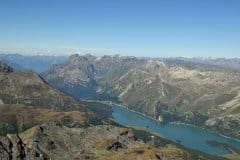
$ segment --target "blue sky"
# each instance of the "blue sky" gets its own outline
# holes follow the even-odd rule
[[[75,52],[93,53],[97,55],[110,54],[130,55],[137,56],[168,57],[175,56],[200,57],[240,57],[240,0],[117,0],[14,0],[1,0],[0,5],[0,51],[4,52],[32,54],[41,53],[69,54]]]

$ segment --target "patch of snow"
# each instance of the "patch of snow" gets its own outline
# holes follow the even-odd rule
[[[0,104],[4,104],[2,100],[0,98]]]
[[[227,102],[224,104],[220,105],[220,109],[224,111],[230,112],[239,107],[240,99],[240,91],[237,96],[232,99],[232,100]]]
[[[99,87],[96,92],[99,93],[103,92],[103,89],[100,87]]]
[[[101,57],[99,57],[94,60],[95,61],[100,61],[101,59]]]
[[[158,119],[159,122],[163,122],[163,117],[161,116],[159,116]]]
[[[161,92],[162,96],[165,96],[165,94],[163,90]]]
[[[204,123],[208,126],[212,126],[216,124],[216,120],[214,119],[209,119]]]
[[[120,97],[124,96],[131,88],[132,87],[132,83],[130,83],[126,88],[119,96]]]
[[[153,82],[150,78],[147,82],[147,85],[151,84]]]

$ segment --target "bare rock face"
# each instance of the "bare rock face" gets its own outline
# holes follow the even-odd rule
[[[86,128],[68,128],[64,126],[52,123],[34,127],[18,135],[9,135],[6,137],[0,137],[0,159],[10,159],[8,160],[17,159],[21,160],[30,159],[67,159],[99,159],[103,158],[108,155],[114,156],[118,152],[122,154],[123,152],[136,147],[140,146],[144,146],[143,142],[139,141],[134,141],[130,139],[125,135],[120,135],[118,131],[122,129],[121,128],[110,126],[97,126]]]
[[[95,74],[95,69],[94,67],[86,57],[75,54],[75,55],[70,56],[70,58],[65,62],[61,64],[56,64],[52,66],[49,70],[42,74],[44,78],[48,80],[48,84],[49,83],[63,91],[68,94],[76,98],[93,96],[97,93],[95,93],[97,83],[94,78]]]
[[[96,57],[89,55],[81,56],[77,54],[73,54],[75,55],[70,56],[68,60],[61,64],[57,64],[50,67],[47,71],[42,74],[43,76],[49,83],[63,91],[71,95],[76,98],[88,98],[101,99],[112,98],[112,93],[110,93],[109,88],[111,84],[118,80],[127,70],[136,66],[140,65],[144,61],[139,61],[133,57],[106,56],[100,57]]]
[[[37,146],[38,145],[34,145],[30,148],[28,148],[27,149],[26,144],[24,144],[22,140],[19,136],[20,135],[9,135],[6,137],[0,137],[0,159],[7,160],[36,160],[34,159],[42,160],[51,159],[41,151]]]
[[[50,157],[53,157],[53,159],[57,159],[61,157],[61,159],[73,159],[78,157],[82,157],[83,155],[93,157],[97,157],[103,154],[114,151],[119,151],[121,152],[130,148],[135,147],[139,145],[143,145],[143,142],[139,141],[133,141],[127,138],[127,136],[119,134],[119,128],[107,125],[90,127],[86,128],[67,128],[67,127],[55,124],[46,124],[34,128],[27,131],[20,135],[20,136],[26,145],[27,146],[31,147],[34,142],[44,153]]]
[[[120,149],[126,148],[123,144],[118,141],[116,141],[108,145],[106,149],[112,151],[118,151]]]

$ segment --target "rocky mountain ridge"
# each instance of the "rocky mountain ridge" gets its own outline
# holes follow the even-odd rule
[[[47,107],[51,107],[57,110],[60,109],[66,109],[78,107],[80,110],[81,106],[75,100],[49,85],[43,78],[34,72],[30,72],[16,71],[4,63],[0,61],[0,83],[1,81],[0,90],[0,98],[3,103],[8,104],[22,104],[34,106]]]
[[[190,154],[188,152],[173,145],[167,145],[160,148],[156,148],[150,144],[146,144],[142,141],[136,138],[134,134],[129,129],[111,126],[112,125],[103,125],[84,128],[70,128],[54,123],[47,123],[39,126],[36,126],[18,135],[11,135],[9,134],[5,137],[0,137],[0,159],[6,159],[10,160],[14,159],[25,160],[40,160],[60,159],[67,160],[72,159],[85,160],[89,159],[96,160],[114,160],[137,159],[160,160],[170,160],[174,159],[183,160],[189,160],[195,158],[200,160],[207,159],[213,159],[207,156]]]

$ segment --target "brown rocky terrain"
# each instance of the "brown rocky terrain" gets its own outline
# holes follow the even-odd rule
[[[34,106],[38,106],[42,107],[44,106],[53,108],[57,110],[62,109],[77,108],[81,109],[82,107],[72,98],[53,88],[43,79],[37,74],[33,72],[29,72],[15,71],[10,67],[4,63],[0,61],[0,95],[1,103],[10,104],[24,104]]]
[[[5,105],[0,105],[0,135],[5,135],[8,133],[16,133],[24,131],[36,125],[39,125],[48,122],[57,122],[71,127],[75,126],[84,126],[88,119],[87,119],[89,115],[85,112],[75,111],[70,111],[62,112],[51,109],[36,107],[27,106],[19,104],[3,104]]]
[[[212,159],[206,156],[195,155],[188,152],[173,145],[169,145],[159,148],[154,147],[150,144],[146,144],[135,137],[133,133],[129,129],[116,127],[109,125],[103,125],[84,128],[69,128],[65,126],[54,123],[49,123],[36,126],[18,135],[11,135],[9,134],[5,137],[0,137],[0,159],[26,159],[33,160],[31,159],[55,160],[59,159],[66,160],[72,159],[79,160],[89,159],[100,160],[128,160],[132,159],[153,160],[170,160],[174,159],[181,160],[186,160],[196,158],[200,160],[207,159]]]

